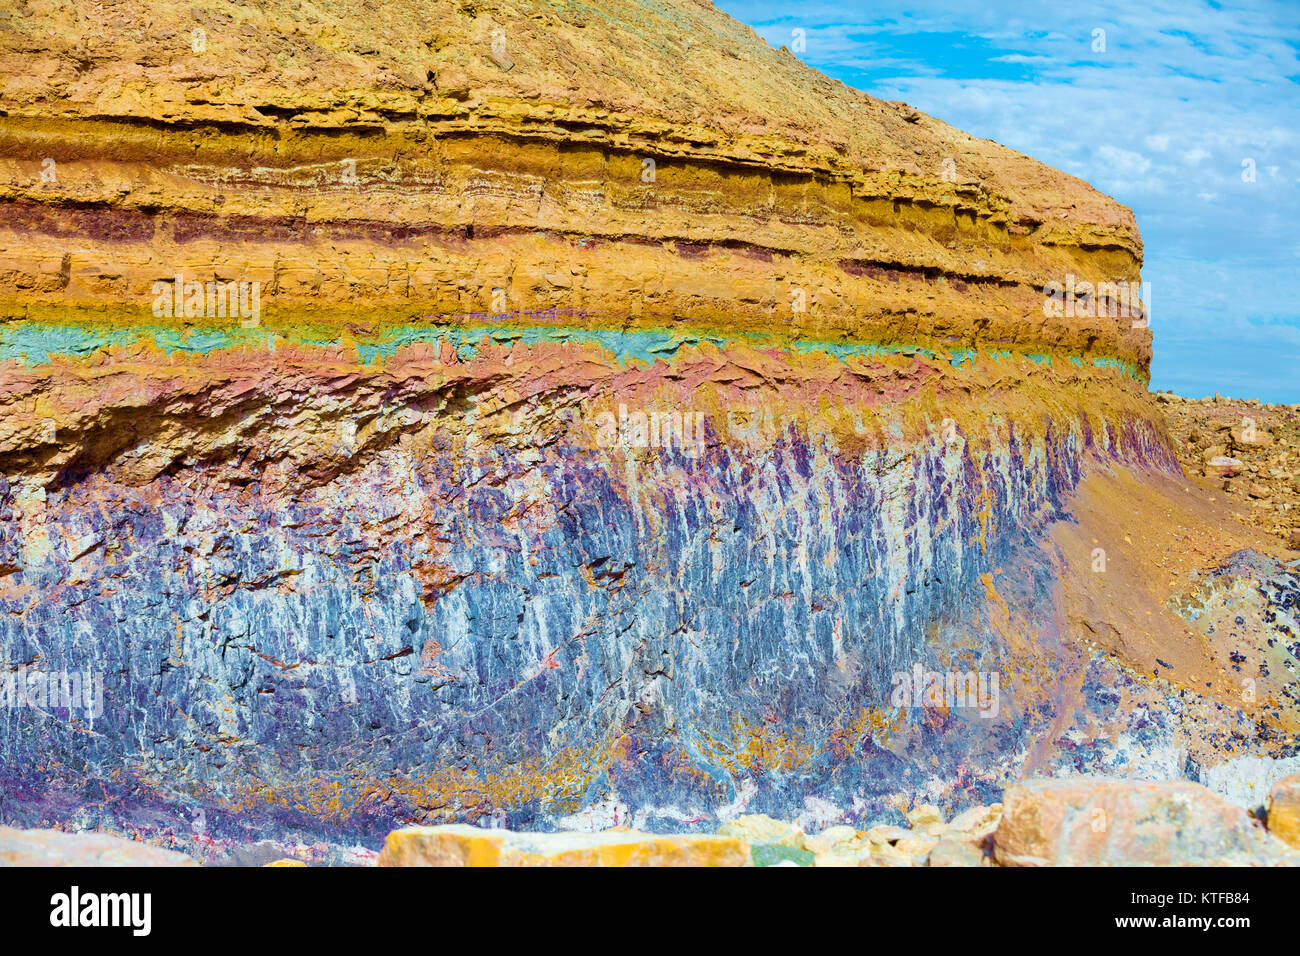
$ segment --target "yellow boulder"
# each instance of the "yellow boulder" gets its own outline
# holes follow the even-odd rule
[[[1270,833],[1296,849],[1300,849],[1300,774],[1294,774],[1277,781],[1270,790],[1267,808],[1267,826]]]
[[[743,866],[751,865],[750,847],[743,841],[727,836],[685,834],[667,835],[634,831],[590,833],[519,833],[503,830],[489,830],[466,825],[409,827],[390,833],[378,860],[378,866]]]
[[[797,849],[805,849],[807,837],[801,829],[791,824],[782,822],[765,815],[758,814],[741,816],[719,828],[719,835],[731,837],[756,845],[770,844],[785,846]]]

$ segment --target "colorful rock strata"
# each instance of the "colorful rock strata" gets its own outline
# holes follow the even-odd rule
[[[1219,518],[1184,482],[1146,383],[1152,341],[1140,314],[1115,316],[1113,294],[1138,281],[1143,247],[1130,212],[1081,181],[911,110],[834,84],[708,5],[687,0],[574,8],[413,1],[234,7],[129,0],[85,9],[51,2],[0,22],[0,661],[10,677],[0,720],[0,821],[127,829],[167,843],[219,849],[265,837],[379,845],[395,827],[446,823],[709,832],[741,810],[788,819],[846,806],[844,826],[881,814],[892,793],[923,793],[943,808],[991,801],[1019,773],[1175,752],[1208,769],[1236,756],[1292,753],[1297,714],[1279,706],[1296,678],[1275,667],[1245,700],[1223,633],[1202,633],[1170,602],[1218,561],[1268,544]],[[1111,673],[1135,700],[1187,700],[1165,723],[1117,728]],[[1045,308],[1043,287],[1078,280],[1095,288],[1066,314]],[[927,834],[927,852],[969,863],[970,846]],[[652,855],[731,853],[673,837]],[[585,860],[632,851],[603,839],[572,850]],[[846,839],[823,853],[850,857],[865,846]]]

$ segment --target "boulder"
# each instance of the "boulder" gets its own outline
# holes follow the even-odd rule
[[[906,814],[909,824],[916,833],[936,836],[943,832],[946,828],[941,812],[936,807],[922,804],[916,807]]]
[[[932,867],[976,867],[989,865],[990,860],[987,851],[988,838],[976,839],[960,834],[943,836],[928,854],[928,864]]]
[[[1292,847],[1300,850],[1300,774],[1293,774],[1276,782],[1270,790],[1267,807],[1267,824],[1269,832]]]
[[[24,830],[0,826],[0,866],[41,867],[62,866],[85,867],[128,867],[195,866],[197,861],[187,855],[112,835],[99,833],[77,834],[54,830]]]
[[[902,839],[894,844],[894,849],[913,858],[917,863],[921,863],[930,852],[939,842],[939,838],[935,836],[916,835]]]
[[[804,845],[809,850],[817,854],[830,852],[847,847],[858,848],[865,842],[865,834],[849,826],[841,825],[832,827],[815,835],[805,837]]]
[[[723,836],[732,837],[754,845],[773,844],[802,849],[806,844],[806,837],[803,831],[795,825],[776,820],[766,815],[757,814],[740,816],[719,828],[718,833]]]
[[[911,831],[901,827],[890,825],[874,826],[865,832],[869,842],[880,845],[891,845],[901,839],[911,836]]]
[[[872,844],[869,851],[863,853],[859,858],[859,866],[865,866],[908,867],[917,865],[917,860],[915,856],[897,848],[894,844],[883,843]]]
[[[1243,449],[1266,448],[1274,444],[1274,436],[1269,432],[1258,427],[1252,428],[1239,427],[1231,429],[1231,437],[1234,445]]]
[[[806,849],[815,854],[815,865],[819,867],[834,866],[857,866],[862,855],[869,854],[873,845],[864,832],[848,826],[841,825],[832,827],[814,836],[806,837]]]
[[[737,838],[713,835],[661,835],[633,831],[605,832],[523,833],[459,825],[409,827],[389,833],[377,863],[381,866],[751,866],[751,847]]]
[[[1240,473],[1244,466],[1242,462],[1238,459],[1222,455],[1218,455],[1208,459],[1204,467],[1204,476],[1212,478],[1230,478]]]
[[[988,806],[979,806],[971,808],[954,817],[947,826],[946,835],[954,832],[978,838],[991,835],[995,830],[1002,814],[1002,803],[998,803]]]
[[[994,857],[1001,866],[1203,866],[1300,864],[1300,856],[1267,832],[1246,813],[1200,785],[1188,782],[1155,782],[1084,778],[1034,780],[1009,787],[1004,795],[1004,810],[994,836]]]

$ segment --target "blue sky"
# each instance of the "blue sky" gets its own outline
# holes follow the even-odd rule
[[[957,0],[900,3],[776,2],[769,0],[716,0],[716,6],[749,25],[774,46],[792,46],[793,29],[803,29],[807,48],[796,56],[834,78],[884,99],[900,99],[973,134],[990,138],[1081,177],[1134,210],[1146,245],[1143,279],[1150,283],[1155,351],[1151,387],[1196,396],[1214,393],[1300,403],[1300,168],[1300,0],[1276,2],[1103,2],[1064,0],[1058,4]],[[1098,49],[1096,30],[1104,30],[1104,49]]]

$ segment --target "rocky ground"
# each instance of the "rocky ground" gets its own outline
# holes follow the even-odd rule
[[[620,826],[597,832],[524,833],[462,825],[412,827],[392,832],[376,861],[379,866],[993,866],[1255,866],[1300,865],[1300,774],[1275,782],[1265,805],[1247,812],[1195,783],[1086,778],[1038,779],[1009,787],[1000,803],[970,808],[945,821],[938,808],[920,803],[905,813],[906,825],[877,825],[864,830],[835,825],[814,834],[764,815],[742,815],[723,825],[716,834],[648,834]],[[0,827],[0,865],[193,866],[193,857],[102,834],[77,835]],[[305,860],[281,856],[264,847],[233,860],[214,861],[241,865],[306,866]]]
[[[1240,503],[1239,516],[1248,523],[1279,537],[1291,549],[1300,550],[1300,404],[1264,404],[1257,400],[1241,400],[1216,396],[1194,399],[1163,392],[1155,397],[1165,414],[1172,445],[1188,476],[1201,485],[1221,490]]]

